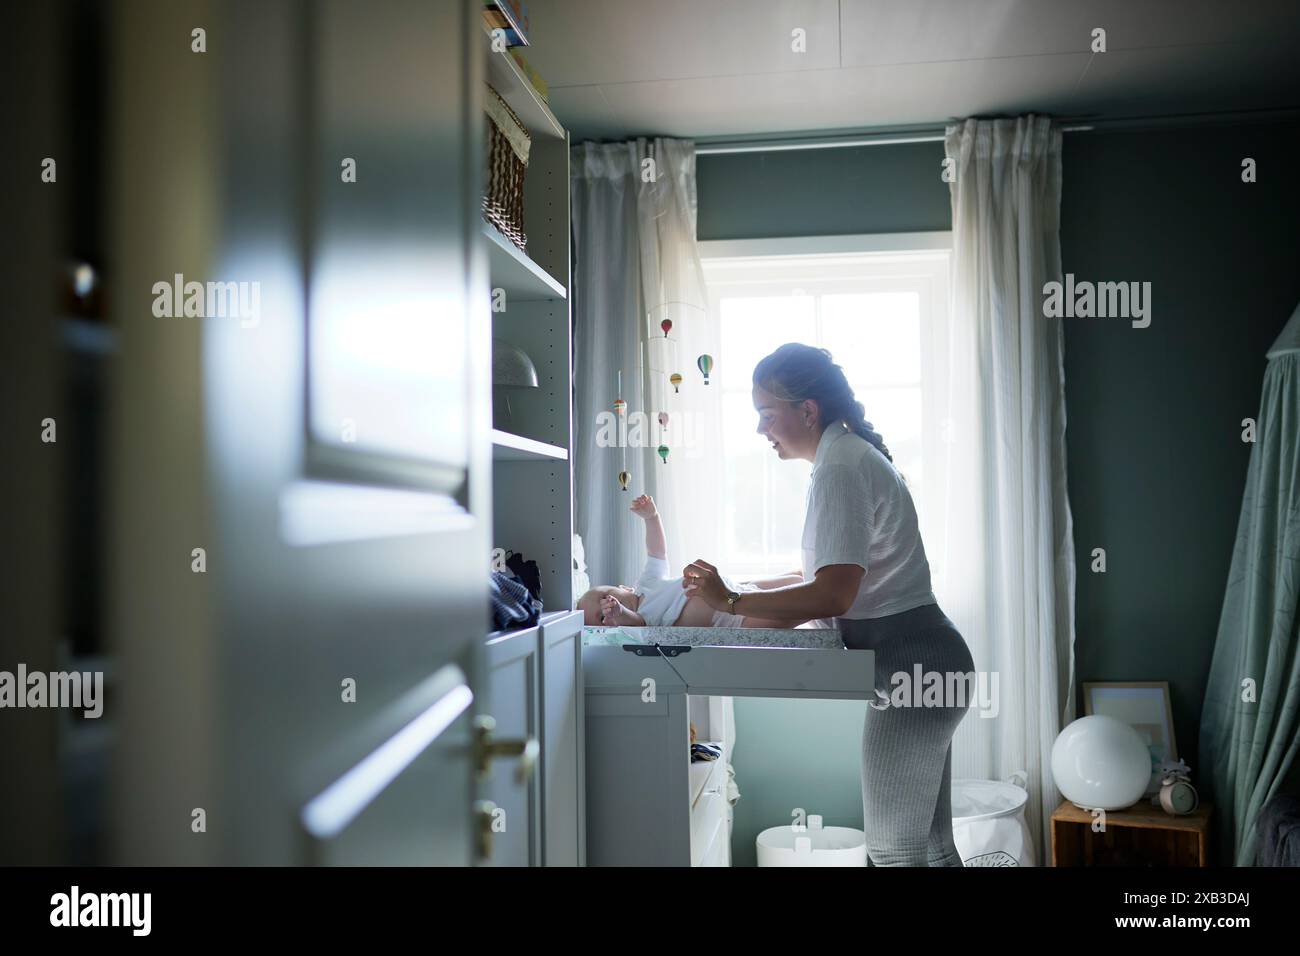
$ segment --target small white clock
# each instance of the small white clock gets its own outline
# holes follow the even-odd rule
[[[1162,808],[1168,813],[1174,815],[1186,815],[1192,813],[1199,804],[1198,793],[1184,774],[1168,774],[1163,777],[1159,798]]]

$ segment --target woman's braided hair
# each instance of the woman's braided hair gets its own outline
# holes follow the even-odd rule
[[[799,343],[786,343],[764,358],[756,365],[753,375],[753,384],[766,390],[781,400],[796,403],[808,399],[816,400],[821,411],[821,420],[819,424],[823,427],[841,418],[847,421],[851,429],[875,447],[892,463],[893,459],[881,436],[865,418],[865,407],[857,401],[842,368],[834,362],[828,350]]]

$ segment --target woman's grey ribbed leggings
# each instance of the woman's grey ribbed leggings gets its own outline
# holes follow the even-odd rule
[[[971,702],[967,700],[960,706],[890,706],[879,709],[868,705],[863,730],[862,781],[864,824],[870,866],[963,866],[953,842],[951,810],[951,739]],[[965,640],[935,603],[883,618],[835,620],[847,648],[874,650],[875,686],[885,696],[894,692],[893,675],[902,671],[912,685],[917,663],[922,672],[972,674],[975,665]]]

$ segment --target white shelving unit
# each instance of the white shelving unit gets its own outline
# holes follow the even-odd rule
[[[531,136],[530,158],[524,181],[524,229],[528,241],[524,251],[485,221],[482,232],[492,290],[504,290],[505,311],[491,312],[492,334],[527,353],[538,371],[539,389],[510,391],[511,415],[494,407],[493,454],[493,546],[519,552],[538,563],[542,581],[542,598],[546,612],[573,608],[572,579],[571,367],[569,173],[569,135],[508,52],[493,52],[490,32],[484,26],[488,82],[519,117]],[[493,404],[503,404],[504,394],[496,393]]]
[[[493,337],[525,352],[537,370],[537,389],[494,389],[492,448],[492,545],[538,563],[543,611],[538,626],[489,634],[490,679],[486,697],[503,736],[538,739],[541,752],[536,773],[525,794],[507,779],[496,779],[487,792],[513,819],[530,821],[502,839],[503,863],[585,866],[585,722],[580,613],[572,612],[572,543],[573,521],[570,278],[569,136],[508,52],[494,52],[485,27],[486,79],[526,126],[532,139],[522,195],[526,249],[521,249],[486,221],[481,231],[492,297],[483,304]]]

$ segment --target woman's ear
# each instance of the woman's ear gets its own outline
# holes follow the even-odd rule
[[[819,415],[819,408],[816,399],[805,399],[802,403],[802,411],[805,427],[812,428],[817,424]]]

